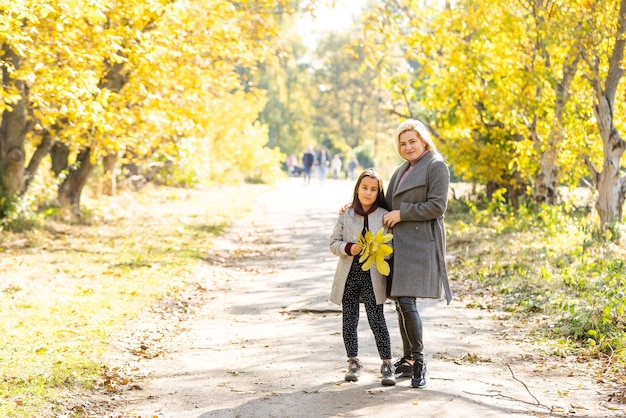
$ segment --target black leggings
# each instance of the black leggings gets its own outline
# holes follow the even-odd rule
[[[398,319],[401,337],[402,337],[404,357],[419,361],[423,361],[423,335],[422,322],[416,304],[416,297],[396,297],[396,310],[398,314]]]
[[[358,336],[357,331],[359,319],[360,307],[360,298],[362,297],[364,303],[369,325],[374,336],[378,352],[381,359],[391,359],[391,347],[390,338],[384,315],[384,303],[377,306],[369,271],[363,271],[358,261],[358,256],[352,264],[345,286],[342,304],[343,317],[342,322],[343,339],[346,351],[348,357],[358,357]]]

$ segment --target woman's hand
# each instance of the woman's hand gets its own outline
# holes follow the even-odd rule
[[[384,215],[383,220],[384,225],[389,228],[393,228],[397,223],[401,222],[400,214],[400,210],[394,210]]]
[[[351,204],[349,203],[347,204],[345,204],[338,212],[339,215],[343,215],[351,206]]]

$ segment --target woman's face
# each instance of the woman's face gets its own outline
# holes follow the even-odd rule
[[[363,209],[367,211],[376,201],[378,196],[379,190],[379,184],[378,180],[367,176],[362,178],[357,191],[357,195]]]
[[[410,162],[414,162],[426,149],[426,145],[424,141],[418,136],[417,132],[413,130],[409,130],[404,132],[399,135],[399,152],[401,157]]]

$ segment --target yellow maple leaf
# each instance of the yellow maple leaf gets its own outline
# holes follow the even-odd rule
[[[363,236],[360,232],[358,233],[357,244],[361,245],[362,248],[360,254],[359,262],[362,263],[369,257],[370,250],[370,246],[372,241],[372,233],[368,230]]]
[[[391,233],[385,234],[384,232],[384,228],[380,228],[374,236],[371,231],[367,231],[365,235],[358,233],[357,243],[363,247],[360,253],[359,263],[362,263],[362,270],[367,271],[375,265],[377,269],[381,274],[386,275],[390,274],[390,267],[385,257],[391,254],[393,250],[391,246],[387,244],[393,237]]]

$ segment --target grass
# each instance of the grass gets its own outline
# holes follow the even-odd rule
[[[450,274],[454,281],[453,286],[460,290],[460,296],[467,306],[493,312],[507,312],[511,320],[522,324],[528,337],[549,342],[553,354],[562,356],[572,354],[585,358],[599,360],[604,376],[625,383],[626,345],[626,261],[626,248],[616,240],[601,238],[593,215],[571,213],[565,217],[563,211],[550,208],[544,209],[539,215],[527,213],[502,211],[497,215],[491,207],[488,214],[475,208],[470,210],[460,202],[452,202],[446,218],[448,234],[448,253],[457,256],[450,266]]]
[[[87,219],[75,224],[46,221],[40,229],[19,233],[2,232],[0,242],[0,344],[0,417],[56,416],[59,412],[56,401],[67,393],[80,392],[95,385],[102,373],[100,358],[107,348],[110,335],[161,299],[180,293],[217,235],[235,219],[248,211],[256,198],[268,186],[256,185],[243,185],[239,187],[224,187],[207,190],[187,190],[168,188],[145,188],[140,193],[126,194],[107,199],[85,200],[83,206],[88,209]]]

